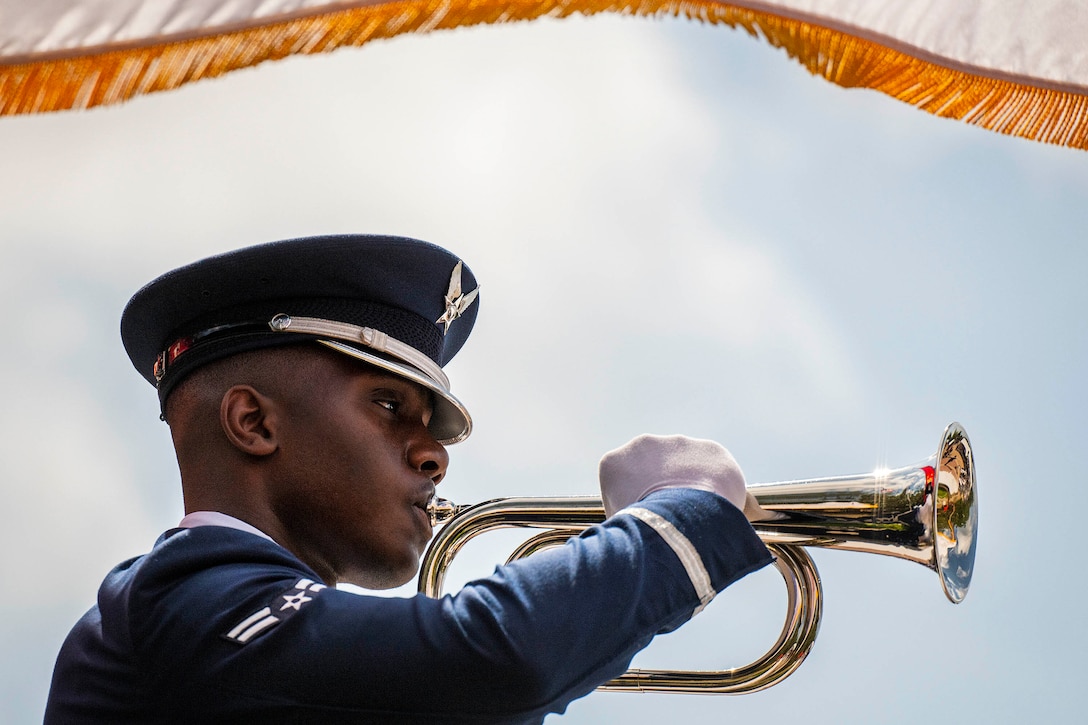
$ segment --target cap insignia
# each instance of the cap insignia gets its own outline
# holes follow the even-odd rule
[[[462,294],[461,276],[462,272],[462,262],[458,261],[453,270],[451,276],[449,288],[445,296],[446,309],[440,318],[436,319],[436,324],[444,323],[443,335],[447,333],[453,321],[459,318],[470,306],[477,296],[479,290],[478,286],[470,292]]]

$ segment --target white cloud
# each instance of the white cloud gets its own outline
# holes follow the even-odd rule
[[[630,377],[601,366],[629,365],[622,352],[641,345],[660,355],[679,338],[694,339],[707,354],[722,356],[733,374],[758,366],[767,356],[799,362],[784,365],[781,379],[757,394],[815,397],[814,404],[850,407],[850,373],[831,328],[800,284],[752,239],[718,227],[708,218],[702,187],[708,171],[728,166],[728,123],[688,84],[674,51],[650,23],[615,17],[471,31],[401,39],[319,58],[302,58],[86,114],[51,117],[31,134],[64,161],[44,173],[35,146],[11,148],[14,160],[40,178],[3,216],[28,228],[48,217],[49,243],[88,263],[94,274],[116,276],[134,287],[161,270],[225,248],[290,235],[346,229],[406,233],[445,243],[464,254],[483,282],[484,315],[475,341],[479,384],[471,384],[475,399],[500,409],[515,395],[523,410],[561,440],[598,445],[585,428],[600,425],[596,415],[573,421],[562,391],[593,381],[604,405],[630,396],[601,386],[630,384]],[[5,184],[17,200],[22,193],[12,174]],[[514,460],[526,458],[520,447],[501,446]],[[470,371],[458,389],[469,391]]]
[[[91,113],[3,120],[0,233],[5,308],[24,310],[4,344],[34,355],[4,356],[3,506],[17,514],[1,536],[5,572],[36,583],[27,606],[50,599],[89,600],[107,567],[147,546],[166,522],[149,510],[140,488],[142,425],[110,411],[110,392],[87,365],[119,364],[118,374],[136,378],[121,355],[115,320],[105,323],[81,309],[87,290],[70,290],[35,261],[52,255],[109,290],[131,289],[172,267],[231,247],[300,234],[350,230],[401,233],[430,239],[461,252],[482,281],[482,315],[473,340],[451,370],[456,391],[477,415],[478,433],[458,450],[449,494],[467,500],[519,493],[594,492],[596,457],[619,436],[658,425],[706,436],[736,429],[717,422],[730,415],[759,430],[788,435],[812,418],[848,415],[857,401],[856,378],[835,324],[824,317],[814,296],[754,232],[710,218],[705,190],[707,174],[729,168],[731,122],[692,88],[665,38],[645,21],[599,18],[533,25],[400,39],[322,58],[299,59]],[[802,414],[783,419],[781,400]],[[38,551],[30,560],[15,554],[29,546]],[[173,468],[165,450],[158,470]],[[86,355],[73,368],[73,347]]]
[[[0,510],[5,511],[4,526],[0,527],[0,556],[5,576],[0,588],[6,599],[28,612],[57,601],[88,603],[106,568],[146,547],[156,534],[137,486],[130,441],[118,421],[111,418],[102,373],[89,368],[100,359],[93,351],[104,344],[118,343],[99,339],[98,321],[89,301],[47,274],[69,268],[63,261],[46,268],[38,254],[15,255],[4,252],[8,275],[0,295],[0,307],[7,310],[4,356],[0,357],[0,396],[4,401],[4,413],[0,417],[0,464],[5,476],[0,491]]]

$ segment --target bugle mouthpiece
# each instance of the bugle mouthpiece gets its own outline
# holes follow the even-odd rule
[[[460,508],[450,500],[436,496],[432,496],[427,506],[427,512],[430,517],[432,527],[444,524],[458,512]]]

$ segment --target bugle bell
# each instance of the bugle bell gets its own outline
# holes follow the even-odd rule
[[[766,654],[746,666],[716,671],[632,669],[599,688],[605,690],[686,692],[736,694],[758,691],[782,681],[799,667],[815,641],[822,612],[822,591],[817,569],[803,547],[810,546],[881,554],[918,562],[937,572],[944,593],[953,604],[964,600],[973,572],[978,512],[974,461],[967,433],[957,422],[946,427],[936,454],[917,464],[893,470],[882,469],[867,474],[749,485],[745,514],[765,544],[772,550],[787,588],[787,617],[778,639]],[[524,527],[543,529],[512,552],[508,562],[559,543],[605,518],[600,497],[528,497],[498,499],[470,506],[457,506],[441,498],[431,504],[432,522],[445,525],[431,543],[421,563],[418,591],[432,597],[440,595],[447,567],[467,540],[497,528]]]

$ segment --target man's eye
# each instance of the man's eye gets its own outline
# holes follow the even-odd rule
[[[396,413],[399,407],[399,403],[395,401],[389,400],[379,400],[376,401],[378,405],[385,408],[391,412]]]

